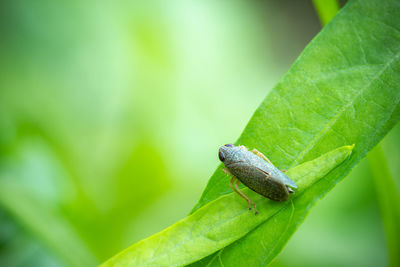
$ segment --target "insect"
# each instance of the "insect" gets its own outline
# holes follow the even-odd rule
[[[236,146],[232,144],[227,144],[219,148],[219,159],[224,163],[225,167],[223,171],[232,176],[233,176],[230,182],[231,189],[246,200],[250,211],[251,209],[251,204],[254,208],[255,214],[259,214],[256,208],[256,204],[241,191],[238,186],[241,182],[255,192],[275,201],[285,201],[289,199],[290,194],[294,192],[292,188],[297,189],[297,184],[280,170],[273,165],[269,159],[256,149],[250,151],[244,146]]]

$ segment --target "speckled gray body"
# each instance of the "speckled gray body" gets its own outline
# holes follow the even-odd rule
[[[297,187],[296,183],[273,165],[251,152],[237,146],[222,146],[219,151],[223,153],[225,157],[223,162],[225,166],[235,177],[252,190],[270,199],[277,201],[285,201],[289,199],[289,191],[288,186],[296,189]]]

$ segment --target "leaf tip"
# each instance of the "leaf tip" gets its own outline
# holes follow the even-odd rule
[[[345,146],[341,147],[343,148],[348,151],[347,152],[346,158],[348,158],[351,154],[355,146],[355,144],[350,145]]]

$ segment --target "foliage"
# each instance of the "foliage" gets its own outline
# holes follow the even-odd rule
[[[256,202],[259,212],[258,216],[246,209],[243,200],[235,192],[220,197],[199,209],[189,216],[159,233],[137,243],[125,250],[106,262],[103,266],[183,266],[207,256],[241,238],[262,223],[274,217],[280,217],[281,213],[294,212],[293,208],[312,185],[316,183],[344,161],[349,155],[354,146],[344,146],[323,155],[318,158],[290,169],[287,173],[296,183],[299,189],[291,200],[287,202],[277,202],[268,200],[246,188],[242,191]]]
[[[340,181],[371,148],[379,142],[398,120],[400,115],[400,95],[398,74],[400,69],[399,37],[397,27],[400,23],[400,12],[396,9],[397,1],[378,2],[370,1],[352,1],[333,19],[309,45],[292,67],[256,111],[237,143],[265,152],[275,164],[283,169],[290,168],[335,148],[350,143],[355,143],[356,147],[349,161],[337,168],[308,190],[295,204],[292,211],[281,214],[272,220],[268,220],[241,239],[221,250],[213,256],[205,259],[199,264],[218,265],[246,264],[251,265],[266,265],[278,254],[314,204]],[[194,212],[211,201],[230,192],[227,179],[222,173],[220,166],[211,178],[199,202],[194,208]]]

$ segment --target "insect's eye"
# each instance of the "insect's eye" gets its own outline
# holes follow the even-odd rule
[[[234,147],[234,145],[232,144],[225,144],[226,147]]]
[[[223,152],[220,151],[218,155],[220,160],[223,162],[225,159],[225,154],[224,156]]]

